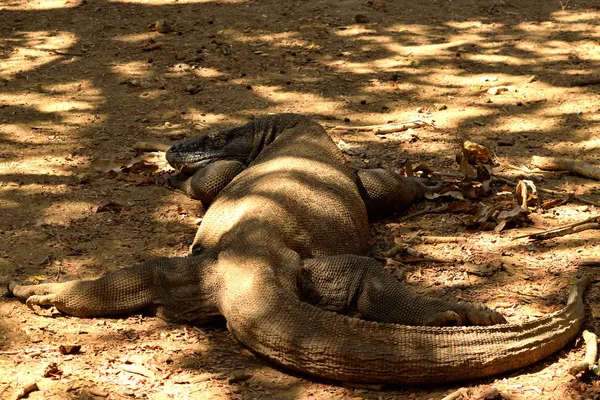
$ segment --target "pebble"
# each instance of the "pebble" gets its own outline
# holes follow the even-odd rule
[[[173,32],[173,28],[170,25],[166,20],[162,19],[155,21],[155,30],[160,33],[164,34],[168,33]]]
[[[355,22],[358,23],[368,23],[369,21],[369,20],[365,15],[361,14],[356,14],[354,18]]]

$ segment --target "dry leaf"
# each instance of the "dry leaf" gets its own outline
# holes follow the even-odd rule
[[[515,192],[516,194],[516,199],[523,209],[528,210],[528,206],[531,201],[537,200],[537,189],[534,183],[530,180],[520,180],[517,184]]]
[[[556,198],[554,199],[544,200],[542,203],[542,208],[546,210],[563,204],[565,201],[565,200],[560,198]]]
[[[81,346],[82,345],[60,345],[58,349],[61,354],[66,355],[73,354],[77,354],[80,352]]]
[[[487,164],[490,160],[489,153],[488,149],[484,146],[470,141],[465,141],[462,145],[463,150],[463,154],[467,160],[471,164]]]
[[[456,201],[448,205],[447,212],[452,213],[470,213],[474,211],[477,207],[478,206],[474,204],[470,204],[463,201]]]
[[[109,201],[109,202],[102,205],[97,208],[96,213],[112,211],[118,213],[124,210],[125,206],[119,203],[111,201]]]

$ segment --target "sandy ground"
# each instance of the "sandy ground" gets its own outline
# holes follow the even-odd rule
[[[0,280],[58,281],[97,276],[157,255],[184,255],[203,211],[198,203],[160,185],[167,168],[135,168],[117,173],[98,170],[134,158],[133,144],[141,139],[170,143],[267,114],[288,111],[310,115],[327,127],[375,125],[418,119],[432,124],[388,135],[342,130],[330,131],[353,165],[401,168],[405,159],[451,175],[460,172],[454,155],[463,139],[478,142],[498,157],[493,173],[512,180],[531,179],[537,187],[572,193],[600,202],[600,183],[591,179],[527,169],[534,155],[563,157],[599,164],[600,84],[600,1],[535,1],[431,0],[402,4],[390,1],[207,1],[5,0],[0,5]],[[311,399],[438,399],[463,386],[469,389],[464,398],[546,399],[598,398],[600,389],[594,378],[569,376],[568,365],[584,356],[580,342],[530,368],[482,381],[422,388],[358,387],[311,379],[281,371],[252,355],[231,338],[223,324],[205,327],[175,326],[147,316],[86,320],[57,315],[36,315],[14,298],[0,298],[0,398],[7,398],[34,381],[39,388],[28,396],[33,399],[138,398],[165,399]],[[547,208],[533,205],[527,223],[497,231],[466,227],[461,213],[427,214],[401,222],[399,215],[373,224],[373,254],[418,291],[485,302],[514,322],[526,321],[560,308],[575,277],[583,271],[594,275],[594,268],[581,266],[583,258],[600,257],[598,229],[538,242],[510,239],[525,233],[579,221],[598,214],[598,207],[575,200]],[[398,240],[408,241],[417,234],[463,238],[459,243],[426,244],[411,242],[414,249],[447,263],[417,260],[406,255],[382,256]],[[514,193],[514,187],[494,181],[488,194],[468,203],[495,204],[500,192]],[[586,298],[589,310],[586,328],[595,329],[600,290],[593,286]],[[162,35],[147,26],[164,18],[174,31]],[[451,202],[447,197],[416,205],[405,214]],[[490,266],[492,271],[481,276],[471,273],[464,262]],[[60,354],[59,345],[82,345],[79,354]],[[506,91],[490,95],[489,88],[507,86]],[[545,202],[562,196],[540,193]]]

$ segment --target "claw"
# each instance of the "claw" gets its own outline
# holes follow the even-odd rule
[[[14,293],[13,291],[18,284],[16,281],[9,281],[7,285],[7,288],[10,293],[14,295]]]
[[[452,311],[444,311],[446,312],[441,312],[434,315],[423,325],[430,326],[442,327],[445,326],[458,326],[462,325],[462,318],[456,312]]]
[[[466,313],[466,317],[471,324],[476,325],[482,325],[486,326],[498,324],[503,324],[507,323],[506,319],[499,313],[486,306],[486,305],[481,303],[477,303],[469,304],[467,302],[468,306]]]
[[[56,296],[55,294],[50,294],[48,295],[32,295],[27,298],[26,303],[27,307],[37,314],[39,314],[37,310],[34,306],[54,305],[54,303]]]

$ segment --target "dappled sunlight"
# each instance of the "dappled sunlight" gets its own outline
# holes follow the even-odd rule
[[[157,34],[155,33],[143,31],[139,33],[125,34],[112,38],[116,42],[128,43],[137,44],[144,43],[148,42],[149,38]]]
[[[250,0],[167,0],[159,2],[156,0],[107,0],[108,2],[113,3],[138,4],[146,5],[165,4],[173,3],[180,4],[208,4],[212,3],[225,4],[235,4],[248,2]]]
[[[597,12],[592,11],[578,10],[569,11],[565,10],[566,11],[558,11],[552,14],[552,19],[561,24],[556,27],[562,31],[583,31],[590,28],[589,37],[600,37],[600,32],[596,29],[595,29],[598,17]]]
[[[344,100],[341,98],[337,101],[319,96],[318,94],[289,91],[284,87],[277,87],[273,85],[253,85],[253,90],[259,95],[275,104],[278,104],[285,108],[281,111],[288,110],[297,110],[297,104],[303,104],[307,102],[311,104],[311,113],[330,113],[344,107]]]
[[[561,157],[598,164],[600,40],[598,2],[490,2],[483,0],[429,0],[404,6],[390,1],[160,0],[4,0],[0,5],[3,33],[0,43],[0,268],[0,278],[64,280],[98,275],[157,256],[184,256],[206,211],[197,201],[167,189],[168,165],[143,165],[102,173],[92,160],[133,160],[141,154],[134,149],[140,143],[171,145],[180,140],[239,125],[268,114],[291,112],[309,115],[326,129],[353,168],[429,168],[449,182],[462,172],[455,159],[461,139],[478,142],[515,169],[493,164],[495,177],[533,180],[537,188],[578,193],[598,202],[598,181],[561,173],[532,173],[532,156]],[[0,375],[0,397],[34,381],[42,387],[32,398],[86,397],[89,386],[105,391],[107,396],[147,396],[248,398],[287,395],[290,399],[340,397],[443,398],[449,388],[395,388],[355,390],[325,380],[317,384],[269,367],[236,344],[225,328],[177,327],[144,317],[107,320],[42,317],[11,298],[0,300],[0,363],[15,373]],[[598,212],[599,207],[574,200],[546,209],[544,201],[561,201],[563,195],[538,191],[540,201],[531,207],[529,223],[497,232],[466,228],[461,213],[412,214],[453,202],[444,196],[372,225],[374,256],[405,240],[433,261],[402,263],[408,282],[437,294],[487,302],[514,320],[529,320],[559,305],[570,279],[587,268],[577,264],[578,257],[598,253],[597,229],[546,241],[510,240],[521,234],[585,219]],[[563,377],[566,363],[562,356],[537,367],[538,384],[527,374],[509,375],[497,386],[509,398],[576,398],[566,385],[554,392],[547,376]],[[487,263],[507,255],[523,263],[512,272],[504,265],[489,276],[478,276],[464,270],[465,262]],[[263,182],[249,202],[280,205],[275,178]],[[513,188],[492,180],[489,195],[465,203],[491,205]],[[424,125],[384,134],[363,125],[386,127],[407,120],[425,121]],[[54,350],[56,344],[84,343],[83,353],[66,357]],[[44,367],[55,361],[64,374],[57,381],[44,377]],[[417,238],[428,235],[460,239],[461,243],[421,243]],[[319,215],[326,206],[295,198],[309,215]],[[250,379],[232,383],[225,376],[237,368],[250,372]],[[153,22],[164,19],[175,31],[164,34],[152,30]],[[140,364],[156,375],[151,379],[125,369]],[[238,210],[240,220],[262,212],[259,207]],[[301,157],[281,159],[288,168],[299,168]],[[70,387],[56,394],[43,389],[56,384]],[[587,301],[596,308],[597,287]],[[307,169],[305,179],[312,182],[317,174]],[[444,264],[435,263],[436,257],[452,257]],[[400,268],[391,263],[386,266],[400,276]],[[264,165],[266,174],[282,166]],[[385,260],[400,263],[401,253]],[[28,351],[38,348],[47,349],[34,356]],[[527,388],[538,385],[542,393]]]
[[[85,218],[91,214],[95,204],[91,202],[77,201],[59,201],[55,202],[49,207],[44,210],[39,221],[39,223],[50,225],[68,225],[74,220]]]
[[[498,54],[468,54],[463,57],[473,61],[490,64],[492,65],[496,64],[498,68],[502,68],[506,66],[518,66],[525,65],[529,62],[520,57],[514,56],[510,56]]]
[[[261,47],[267,44],[273,45],[284,48],[295,48],[304,49],[310,45],[310,42],[301,38],[299,32],[282,32],[274,34],[273,33],[257,34],[252,34],[238,35],[237,40],[241,43],[247,43],[256,49],[255,53],[262,56]]]
[[[147,62],[139,61],[132,61],[130,62],[119,63],[118,65],[114,65],[110,67],[113,73],[118,76],[125,78],[130,78],[134,77],[141,78],[147,78],[155,74],[151,67]]]
[[[0,100],[3,104],[17,107],[28,108],[38,112],[39,119],[38,123],[43,123],[45,129],[55,129],[60,132],[68,130],[64,124],[75,124],[79,123],[81,119],[91,120],[96,118],[96,113],[94,112],[103,100],[98,91],[91,89],[80,95],[77,100],[73,98],[73,93],[76,93],[81,84],[75,83],[70,83],[63,85],[58,85],[38,86],[35,91],[29,91],[25,93],[7,94],[9,93],[0,93]],[[0,130],[10,131],[0,125]]]
[[[239,120],[233,119],[227,115],[223,114],[219,114],[199,112],[194,108],[189,108],[184,117],[185,120],[195,123],[198,127],[198,128],[203,129],[214,125],[215,124],[225,122],[232,125],[237,123],[238,124],[244,123],[244,121],[240,119]]]
[[[40,10],[62,9],[67,8],[74,8],[79,6],[87,0],[4,0],[0,6],[8,10],[19,10],[23,9]]]
[[[68,51],[76,41],[76,36],[70,32],[62,31],[20,31],[18,38],[4,38],[2,41],[5,49],[9,48],[7,56],[0,59],[0,78],[5,79],[11,79],[18,74],[25,74],[30,71],[34,71],[47,64],[64,58],[63,53]]]
[[[26,171],[32,170],[37,171],[33,177],[41,179],[44,177],[65,177],[73,175],[73,171],[65,165],[65,161],[64,157],[54,157],[46,155],[48,153],[41,147],[39,153],[41,153],[44,158],[40,161],[40,156],[34,151],[28,151],[29,156],[20,156],[17,161],[12,161],[8,163],[4,163],[0,162],[0,174],[22,174]],[[35,186],[35,181],[30,184]],[[15,176],[15,180],[18,180],[18,176]],[[63,147],[68,149],[68,145]],[[30,175],[29,180],[33,179]]]
[[[363,39],[364,37],[360,35],[369,35],[378,33],[376,29],[372,29],[359,25],[351,25],[342,30],[336,30],[335,35],[342,37],[352,37],[359,38]],[[389,28],[392,30],[395,28]]]
[[[210,68],[202,67],[203,68],[198,68],[193,70],[193,74],[198,77],[205,78],[217,78],[225,76],[226,75],[222,72],[214,68]]]

